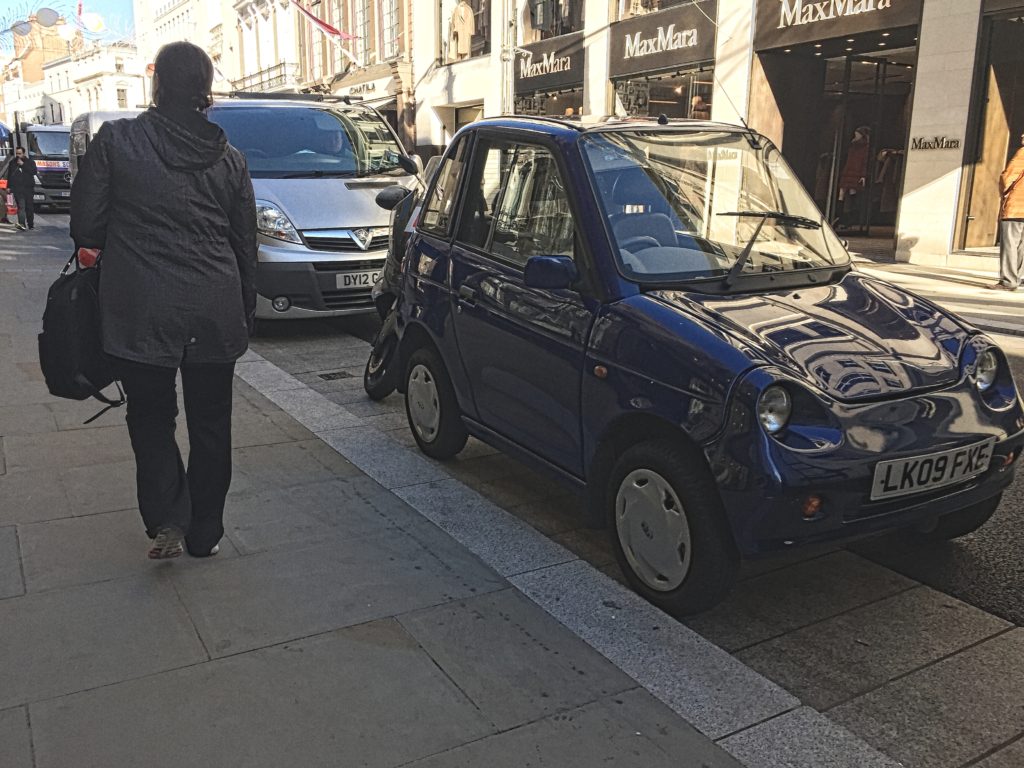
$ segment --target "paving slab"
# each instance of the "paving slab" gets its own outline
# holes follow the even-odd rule
[[[0,406],[0,435],[35,434],[56,431],[57,425],[54,416],[44,404],[36,404],[34,405],[6,405]]]
[[[323,441],[387,489],[395,489],[449,478],[441,465],[428,459],[421,454],[388,438],[385,434],[371,427],[356,427],[324,431],[317,434]]]
[[[796,698],[614,581],[585,563],[576,561],[510,578],[514,585],[696,728],[715,740],[799,706]]]
[[[277,488],[287,488],[332,480],[342,477],[355,477],[363,475],[359,470],[347,462],[317,439],[242,448],[233,451],[233,477],[231,489],[232,493],[251,492]]]
[[[161,575],[165,569],[154,566],[148,573],[135,578],[22,596],[0,602],[0,708],[27,703],[203,661],[208,658],[171,584]]]
[[[61,468],[92,466],[130,460],[133,456],[126,427],[114,426],[82,430],[77,430],[28,435],[3,436],[4,448],[9,470],[30,469],[49,469],[55,472]]]
[[[850,733],[811,708],[802,707],[723,740],[720,744],[749,768],[900,768],[899,763],[865,744]]]
[[[152,563],[145,557],[150,544],[139,513],[135,508],[121,511],[19,526],[27,590],[33,592],[136,576],[143,570],[161,566]],[[205,567],[206,560],[182,559],[174,567]],[[234,546],[225,541],[218,558],[227,558],[234,555]]]
[[[391,529],[378,534],[336,541],[310,548],[279,550],[213,563],[202,569],[176,570],[172,576],[197,628],[213,656],[225,656],[421,608],[502,588],[505,582],[460,547],[437,536],[426,545],[402,531]]]
[[[686,621],[688,626],[726,650],[736,651],[916,586],[916,582],[849,552],[840,551],[746,580],[721,604],[709,611]]]
[[[669,753],[656,743],[650,734],[641,732],[606,699],[574,710],[551,716],[530,724],[412,763],[409,768],[524,768],[590,768],[599,765],[651,768],[740,768],[740,764],[696,734],[690,746]]]
[[[422,518],[399,499],[369,478],[364,477],[328,481],[283,489],[271,489],[256,493],[229,495],[225,511],[225,528],[241,552],[247,554],[285,547],[308,546],[334,538],[344,539],[372,534],[390,526],[407,527],[422,522]]]
[[[262,393],[267,394],[276,391],[301,387],[301,383],[291,375],[266,360],[261,359],[256,361],[235,364],[235,374],[252,387]]]
[[[0,527],[0,599],[8,598],[22,595],[25,591],[25,586],[23,581],[18,532],[14,526]]]
[[[249,413],[240,412],[237,403],[246,401],[240,398],[236,398],[236,405],[234,409],[232,428],[232,447],[237,448],[264,445],[307,439],[311,436],[309,432],[296,434],[292,431],[284,429],[269,415],[260,412],[253,407]]]
[[[1013,742],[976,764],[973,768],[1019,768],[1024,765],[1024,733]]]
[[[543,568],[575,559],[573,554],[523,522],[456,480],[447,480],[397,489],[394,494],[480,557],[499,573],[505,576]]]
[[[5,768],[34,768],[27,711],[23,706],[0,711],[0,764]]]
[[[515,506],[508,509],[509,512],[546,535],[553,536],[580,528],[584,521],[584,509],[581,497],[569,493],[561,496],[552,497],[544,500]]]
[[[754,646],[736,654],[738,658],[798,696],[805,704],[824,710],[884,684],[893,679],[1008,629],[1009,623],[948,596],[925,587],[919,587]]]
[[[941,768],[959,766],[986,755],[994,746],[1009,743],[1024,731],[1024,629],[1015,629],[890,683],[828,712],[829,717],[910,768]]]
[[[82,467],[71,467],[61,470],[60,479],[66,490],[72,515],[79,516],[118,511],[137,507],[136,468],[134,458],[125,461]]]
[[[502,731],[633,688],[636,683],[568,631],[536,605],[514,590],[503,591],[443,605],[399,617],[400,622],[434,660],[495,726]]]
[[[389,768],[490,734],[492,727],[395,621],[384,620],[319,637],[46,702],[31,706],[37,768],[177,768],[189,764],[254,768],[335,768],[342,766]]]
[[[328,399],[323,395],[301,385],[301,388],[272,391],[268,393],[269,399],[284,410],[293,418],[308,429],[317,432],[340,428],[357,426],[361,425],[361,419],[344,408]]]

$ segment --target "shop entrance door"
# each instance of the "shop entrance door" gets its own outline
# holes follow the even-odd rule
[[[851,55],[829,59],[826,64],[825,91],[821,106],[818,158],[813,191],[816,201],[838,232],[855,237],[894,238],[897,209],[901,191],[909,122],[909,108],[915,48],[889,51],[884,55]]]
[[[1019,14],[1015,17],[989,19],[987,31],[989,59],[986,63],[981,93],[974,100],[983,106],[976,149],[970,166],[969,197],[963,229],[963,246],[967,248],[990,248],[998,244],[1000,199],[999,192],[999,177],[1008,160],[1021,147],[1019,138],[1024,132],[1024,23]]]

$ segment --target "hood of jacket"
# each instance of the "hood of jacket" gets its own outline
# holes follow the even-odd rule
[[[156,151],[167,166],[177,170],[201,170],[216,164],[227,153],[228,143],[223,130],[217,125],[207,120],[200,114],[175,116],[172,112],[151,108],[137,118]]]

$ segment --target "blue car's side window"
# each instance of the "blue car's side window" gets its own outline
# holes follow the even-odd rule
[[[419,229],[424,232],[443,238],[448,237],[455,216],[459,187],[463,173],[469,158],[469,141],[463,138],[444,158],[437,173],[435,184],[424,206]]]

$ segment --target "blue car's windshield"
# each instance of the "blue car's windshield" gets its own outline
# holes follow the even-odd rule
[[[230,143],[245,154],[253,178],[294,178],[328,176],[354,176],[401,173],[398,163],[400,148],[386,123],[372,110],[255,104],[251,106],[212,107],[208,113],[209,118],[223,128]]]
[[[849,264],[849,256],[775,147],[766,142],[756,149],[742,133],[729,131],[641,130],[594,132],[581,141],[624,275],[641,282],[656,283],[706,279],[737,278],[752,274],[813,269]]]

